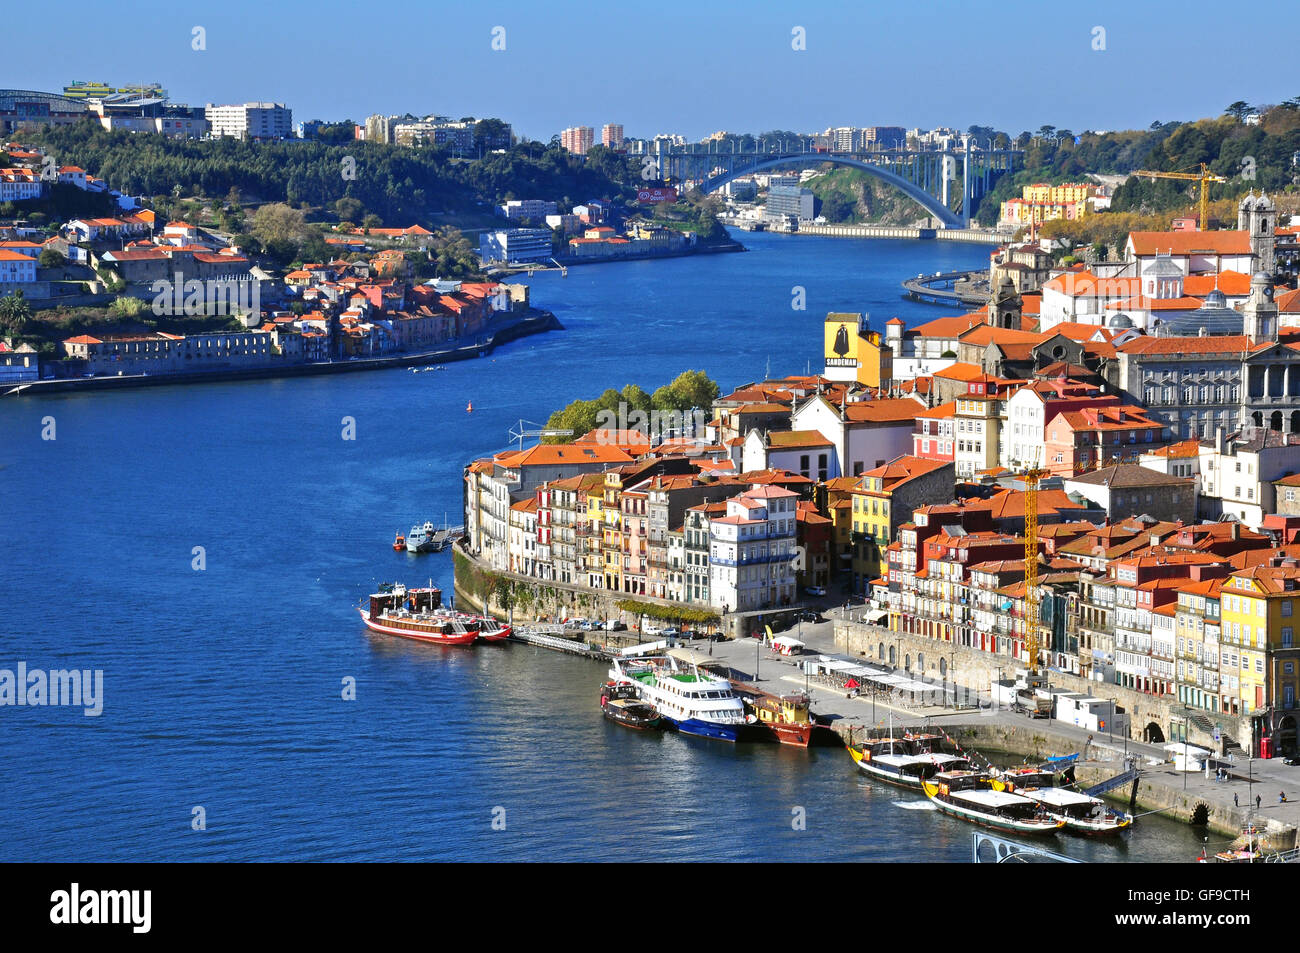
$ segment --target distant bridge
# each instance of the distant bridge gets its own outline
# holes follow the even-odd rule
[[[1024,150],[1008,149],[984,150],[971,145],[961,149],[936,151],[891,150],[817,151],[804,140],[794,142],[758,140],[752,150],[737,149],[734,141],[671,146],[659,141],[654,156],[659,175],[669,179],[697,182],[706,194],[739,177],[774,168],[808,166],[827,162],[859,169],[898,188],[941,221],[945,228],[969,228],[972,202],[989,191],[996,176],[1013,170]],[[953,187],[960,180],[959,212],[952,209]]]

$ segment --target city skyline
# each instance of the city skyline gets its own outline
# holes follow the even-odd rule
[[[1047,124],[1078,131],[1146,128],[1154,121],[1189,120],[1218,115],[1229,102],[1272,103],[1300,94],[1285,58],[1286,27],[1300,25],[1300,13],[1277,12],[1275,27],[1251,35],[1250,76],[1221,94],[1196,87],[1170,88],[1169,62],[1220,58],[1231,51],[1201,29],[1200,3],[1181,8],[1178,15],[1102,2],[1083,12],[1011,5],[1018,17],[982,21],[958,4],[940,4],[938,22],[947,14],[972,51],[951,51],[943,28],[928,34],[920,14],[897,10],[783,11],[770,4],[754,4],[740,13],[669,2],[659,21],[677,25],[638,41],[623,11],[560,4],[537,10],[509,1],[484,14],[462,9],[433,10],[407,1],[394,4],[382,23],[410,26],[373,37],[384,45],[384,70],[355,68],[357,32],[312,31],[310,44],[287,45],[284,32],[322,14],[297,0],[274,9],[268,29],[248,30],[249,3],[196,12],[150,1],[136,5],[136,17],[61,32],[59,59],[45,56],[48,21],[18,19],[5,86],[56,91],[74,81],[161,82],[174,100],[191,104],[281,101],[293,109],[295,120],[362,121],[371,113],[497,117],[511,123],[517,134],[544,141],[570,126],[622,124],[629,139],[673,132],[695,142],[719,130],[756,134],[776,128],[811,133],[835,126],[901,125],[910,128],[992,126],[1014,135]],[[119,52],[126,42],[149,50],[149,65],[123,69]],[[1030,82],[1016,72],[1036,58],[1049,66]],[[574,26],[576,17],[589,34],[605,38],[592,54]],[[439,32],[438,54],[430,56],[426,40],[432,28]],[[69,22],[93,8],[74,1]],[[616,53],[621,37],[630,49]]]

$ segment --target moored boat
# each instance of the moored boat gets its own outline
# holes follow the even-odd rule
[[[1039,803],[1049,816],[1063,821],[1065,828],[1072,832],[1086,834],[1116,833],[1129,827],[1133,821],[1132,815],[1109,807],[1100,798],[1064,788],[1030,788],[1019,791],[1025,796]]]
[[[641,699],[652,704],[666,723],[680,732],[735,743],[746,723],[743,702],[735,695],[729,680],[714,670],[722,663],[690,648],[673,648],[663,655],[628,659],[616,658],[608,676],[618,684],[635,684]]]
[[[810,701],[807,695],[801,692],[784,695],[777,695],[751,685],[733,683],[733,689],[745,706],[752,735],[799,747],[808,747],[817,726],[815,718],[810,711]]]
[[[404,536],[399,532],[396,534],[393,546],[394,551],[402,551],[405,547],[406,541]]]
[[[932,778],[922,781],[922,790],[930,801],[942,812],[984,827],[1022,834],[1051,834],[1064,827],[1064,821],[1049,816],[1037,802],[1023,795],[992,789],[992,776],[985,773],[970,771],[948,771],[936,773]]]
[[[512,632],[512,627],[507,623],[487,617],[476,620],[480,625],[479,638],[484,641],[492,642],[501,641],[509,637]]]
[[[435,545],[435,539],[437,532],[436,526],[430,521],[426,521],[422,526],[414,525],[406,538],[406,547],[408,552],[417,553],[432,551]]]
[[[969,768],[968,759],[932,750],[934,744],[916,744],[908,735],[901,739],[889,736],[869,740],[848,748],[853,760],[864,773],[899,786],[920,789],[923,781],[943,771],[965,770]]]
[[[600,701],[602,711],[606,718],[618,724],[637,730],[647,730],[660,727],[661,717],[652,705],[640,698],[635,686],[628,684],[620,684],[610,680],[602,686]]]
[[[369,596],[369,605],[357,608],[366,627],[383,634],[434,644],[459,645],[473,643],[479,636],[480,625],[474,620],[463,620],[452,614],[440,611],[441,591],[431,585],[424,588],[408,589],[402,584],[386,584],[380,587],[380,591]]]

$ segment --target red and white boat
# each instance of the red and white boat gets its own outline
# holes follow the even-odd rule
[[[440,611],[441,591],[431,585],[425,588],[407,589],[403,584],[383,585],[379,592],[369,595],[369,605],[357,608],[368,629],[388,635],[429,643],[452,645],[470,644],[480,637],[481,626],[478,620]]]
[[[486,617],[474,620],[480,625],[479,638],[484,641],[495,642],[504,640],[512,634],[512,627],[507,623],[491,618]]]

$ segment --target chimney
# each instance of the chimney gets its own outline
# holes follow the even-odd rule
[[[1240,538],[1240,524],[1235,521],[1231,525],[1231,539],[1235,541]]]
[[[1215,433],[1215,448],[1216,454],[1222,455],[1224,448],[1224,430],[1222,426],[1217,426]]]

